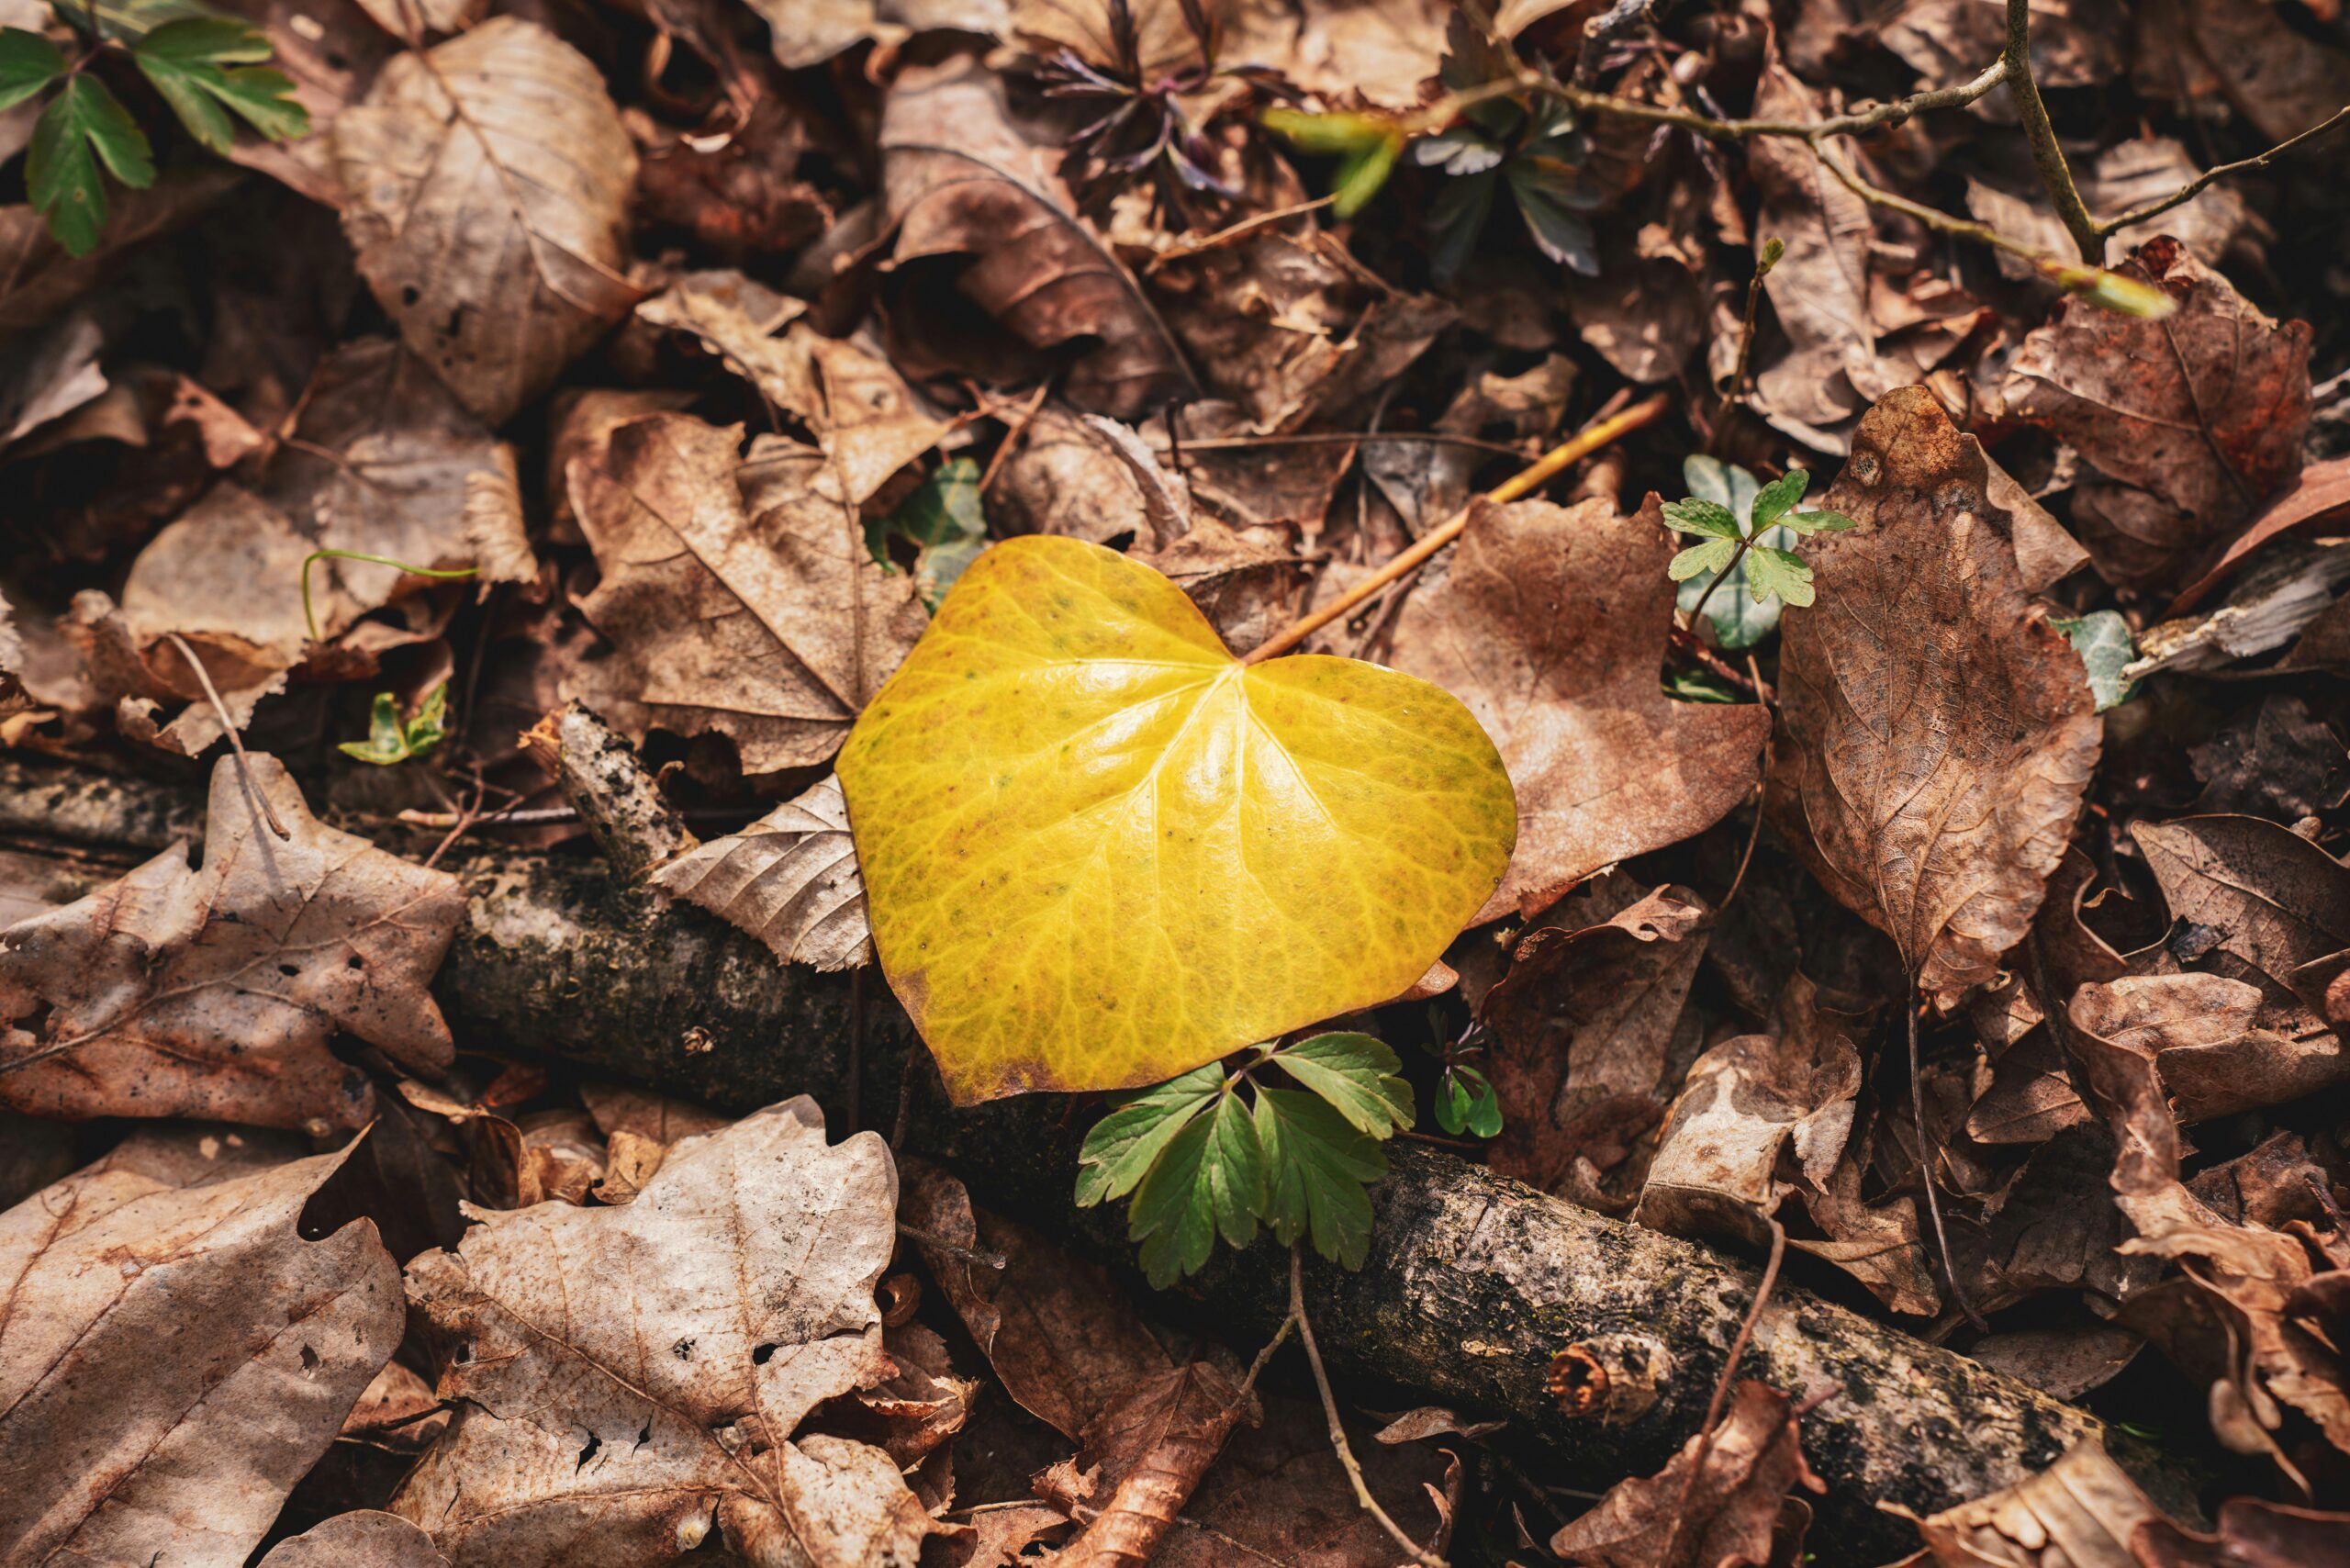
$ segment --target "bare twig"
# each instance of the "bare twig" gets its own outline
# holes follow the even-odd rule
[[[2054,133],[2030,64],[2030,0],[2006,0],[2006,43],[2001,56],[2009,95],[2018,112],[2042,184],[2083,260],[2092,265],[2102,265],[2104,235],[2087,209]]]
[[[178,633],[167,633],[164,637],[174,646],[192,669],[207,699],[218,717],[233,755],[237,769],[247,790],[271,830],[282,841],[289,841],[291,835],[255,781],[236,722],[220,698],[207,671],[190,646]]]
[[[1391,1518],[1371,1494],[1344,1430],[1342,1419],[1305,1310],[1302,1282],[1302,1254],[1297,1245],[1292,1246],[1289,1316],[1294,1322],[1321,1398],[1334,1450],[1348,1479],[1360,1506],[1382,1527],[1419,1568],[1448,1568],[1445,1559],[1421,1546]]]
[[[1697,1447],[1680,1490],[1662,1562],[1676,1561],[1673,1551],[1684,1522],[1688,1502],[1712,1447],[1721,1414],[1734,1383],[1736,1372],[1775,1284],[1784,1256],[1785,1238],[1784,1227],[1770,1214],[1762,1216],[1770,1228],[1772,1240],[1765,1267],[1748,1310],[1728,1350],[1699,1432]]]
[[[1474,508],[1466,508],[1387,562],[1383,566],[1327,605],[1297,621],[1250,652],[1243,662],[1253,664],[1292,650],[1322,627],[1340,618],[1390,583],[1417,567],[1460,535]],[[1521,498],[1578,460],[1661,417],[1669,406],[1665,395],[1659,394],[1586,428],[1486,495],[1485,499],[1500,504]]]
[[[1917,1022],[1919,1002],[1913,980],[1904,1006],[1908,1028],[1908,1057],[1914,1123],[1919,1144],[1919,1170],[1928,1208],[1954,1302],[1972,1324],[1979,1330],[1987,1330],[1987,1322],[1974,1306],[1962,1280],[1950,1245],[1937,1193],[1934,1152],[1926,1124]]]
[[[2325,120],[2253,157],[2215,166],[2165,196],[2096,224],[2099,236],[2108,236],[2152,218],[2190,201],[2215,181],[2244,171],[2264,169],[2277,157],[2349,121],[2350,106],[2345,106]]]
[[[1717,409],[1707,444],[1710,451],[1717,449],[1733,407],[1742,401],[1753,347],[1759,303],[1765,280],[1784,253],[1784,242],[1774,237],[1766,241],[1751,277],[1742,317],[1738,357]]]
[[[1732,882],[1715,912],[1716,919],[1733,902],[1741,888],[1759,842],[1770,775],[1772,747],[1767,735],[1762,749],[1755,802],[1755,817]],[[1750,649],[1747,655],[1748,670],[1759,694],[1762,681],[1755,656]]]
[[[1676,127],[1713,140],[1730,140],[1757,137],[1785,138],[1814,142],[1827,136],[1852,135],[1898,126],[1924,111],[1967,106],[1986,95],[2007,78],[2009,67],[2003,57],[1965,84],[1932,90],[1818,120],[1785,120],[1753,118],[1718,118],[1687,110],[1641,103],[1562,83],[1544,72],[1529,71],[1520,78],[1523,84],[1583,111]]]
[[[932,1232],[900,1222],[896,1226],[898,1234],[926,1249],[934,1249],[969,1264],[980,1266],[999,1272],[1008,1268],[1008,1260],[1002,1253],[963,1246]]]

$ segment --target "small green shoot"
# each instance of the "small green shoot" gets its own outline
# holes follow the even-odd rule
[[[314,644],[321,640],[319,623],[315,614],[311,588],[310,566],[319,560],[351,560],[392,567],[414,576],[436,579],[462,579],[476,576],[479,568],[476,566],[444,569],[424,567],[381,555],[334,549],[319,549],[305,555],[300,571],[302,599],[309,638]]]
[[[1447,1064],[1438,1088],[1435,1106],[1438,1124],[1446,1133],[1457,1137],[1465,1135],[1486,1140],[1499,1136],[1505,1124],[1497,1092],[1483,1074],[1475,1068],[1456,1062]]]
[[[1371,1036],[1327,1032],[1288,1046],[1264,1046],[1235,1074],[1214,1062],[1139,1092],[1095,1124],[1081,1148],[1075,1200],[1087,1206],[1129,1194],[1129,1233],[1152,1286],[1162,1289],[1203,1266],[1219,1235],[1235,1249],[1250,1244],[1261,1222],[1284,1247],[1306,1236],[1321,1255],[1352,1270],[1368,1253],[1371,1212],[1365,1187],[1387,1170],[1381,1142],[1414,1122],[1413,1101],[1394,1052]],[[1298,1087],[1279,1087],[1259,1078],[1277,1067]]]
[[[1745,471],[1704,456],[1684,462],[1684,476],[1694,495],[1662,507],[1666,526],[1700,541],[1677,554],[1667,567],[1672,580],[1694,585],[1697,578],[1710,577],[1691,600],[1684,588],[1683,607],[1699,618],[1718,588],[1736,574],[1742,580],[1732,588],[1731,611],[1738,611],[1736,590],[1741,585],[1758,609],[1772,599],[1805,607],[1815,601],[1811,569],[1791,547],[1795,535],[1842,531],[1857,526],[1855,521],[1834,511],[1796,510],[1808,484],[1808,472],[1795,467],[1764,486]],[[1769,617],[1727,612],[1711,622],[1724,647],[1751,647],[1776,624],[1775,606]]]
[[[390,766],[427,754],[440,745],[446,735],[446,682],[431,689],[413,714],[404,718],[394,693],[379,692],[374,700],[368,740],[341,743],[337,749],[357,760],[377,766]]]

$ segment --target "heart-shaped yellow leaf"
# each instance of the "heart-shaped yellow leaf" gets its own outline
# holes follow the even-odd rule
[[[1427,682],[1360,661],[1306,655],[1244,667],[1183,592],[1158,573],[1110,550],[1066,538],[1029,535],[990,548],[961,576],[925,635],[859,719],[838,759],[880,962],[962,1104],[1020,1092],[1113,1089],[1156,1082],[1249,1044],[1404,992],[1498,884],[1516,837],[1514,794],[1494,746],[1460,702]]]

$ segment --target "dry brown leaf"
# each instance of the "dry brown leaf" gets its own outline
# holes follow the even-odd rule
[[[252,776],[293,836],[282,843],[264,823],[232,757],[213,769],[203,867],[193,870],[181,845],[76,902],[16,924],[0,938],[0,1003],[13,1025],[0,1047],[0,1103],[50,1115],[202,1115],[283,1127],[359,1127],[372,1115],[375,1093],[364,1073],[334,1058],[327,1047],[337,1030],[357,1036],[416,1070],[446,1067],[453,1052],[449,1029],[426,989],[461,920],[464,903],[456,878],[403,861],[315,820],[282,764],[254,754]]]
[[[2001,53],[2006,40],[2006,10],[2003,0],[1905,0],[1880,23],[1879,40],[1919,73],[1920,86],[1938,90],[1971,80]],[[2031,6],[2031,62],[2035,82],[2042,88],[2095,86],[2110,81],[2124,70],[2126,14],[2117,0],[2039,0]]]
[[[637,300],[639,291],[626,280],[625,210],[635,171],[635,151],[595,65],[536,23],[501,16],[426,51],[400,53],[379,74],[365,102],[339,115],[331,130],[337,166],[348,196],[343,218],[363,274],[406,343],[483,420],[497,426],[538,395]]]
[[[2192,607],[2257,547],[2282,534],[2331,521],[2350,509],[2350,455],[2308,465],[2274,498],[2178,595],[2169,612],[2175,614]]]
[[[1921,989],[1946,1009],[1996,971],[1999,958],[2026,934],[2065,845],[2098,756],[2102,728],[2076,655],[2034,599],[2018,558],[2019,518],[1986,493],[1991,474],[1973,436],[1962,434],[1922,387],[1889,394],[1861,421],[1850,462],[1821,504],[1858,520],[1859,529],[1816,537],[1805,552],[1815,571],[1818,603],[1787,610],[1782,622],[1781,716],[1768,794],[1772,818],[1830,892],[1891,936]]]
[[[2101,152],[2091,166],[2076,168],[2083,202],[2095,213],[2122,213],[2166,196],[2203,174],[2183,143],[2168,137],[2147,137],[2121,142]],[[2242,195],[2224,183],[2212,184],[2183,206],[2116,232],[2108,244],[2117,250],[2131,251],[2164,234],[2173,235],[2195,258],[2214,268],[2252,218]],[[1975,217],[2054,256],[2070,254],[2071,236],[2041,191],[2026,178],[2013,180],[2014,189],[1969,178],[1966,187],[1966,205]],[[1999,251],[1997,261],[2003,274],[2017,279],[2042,277],[2030,261]]]
[[[621,1209],[549,1205],[485,1214],[456,1251],[426,1254],[408,1269],[408,1296],[445,1349],[439,1394],[458,1404],[449,1434],[402,1484],[390,1509],[426,1527],[457,1568],[561,1563],[585,1568],[663,1563],[701,1543],[714,1522],[736,1553],[752,1561],[845,1568],[912,1561],[931,1523],[882,1450],[832,1436],[792,1436],[813,1406],[891,1376],[873,1292],[894,1247],[895,1178],[885,1145],[869,1132],[828,1148],[814,1103],[801,1097],[678,1145],[636,1200]]]
[[[689,736],[713,730],[733,740],[745,771],[756,774],[825,762],[864,705],[927,624],[909,576],[889,574],[872,561],[854,511],[820,487],[834,478],[821,454],[779,437],[759,437],[747,459],[738,456],[741,427],[716,428],[685,415],[653,415],[613,429],[602,443],[573,457],[567,473],[575,510],[604,572],[599,587],[580,603],[584,615],[633,663],[651,722]]]
[[[1053,1561],[1057,1568],[1136,1568],[1149,1561],[1237,1424],[1255,1402],[1235,1381],[1211,1362],[1196,1361],[1147,1377],[1119,1395],[1086,1426],[1077,1458],[1050,1474],[1072,1474],[1082,1489],[1072,1498],[1095,1511],[1089,1524]]]
[[[2189,1530],[2165,1518],[2141,1522],[2130,1543],[2142,1568],[2337,1568],[2350,1554],[2350,1514],[2300,1507],[2244,1496],[2228,1498],[2217,1508],[2218,1531],[2215,1536]]]
[[[2291,24],[2277,6],[2260,0],[2148,0],[2133,8],[2138,28],[2137,77],[2141,90],[2158,97],[2199,98],[2219,92],[2270,142],[2279,142],[2318,124],[2350,101],[2350,54],[2323,43]]]
[[[801,962],[826,972],[849,969],[871,962],[871,934],[845,803],[836,777],[829,776],[742,831],[695,846],[653,871],[650,883],[709,910],[763,941],[785,962]]]
[[[2130,831],[2159,883],[2171,914],[2197,928],[2196,946],[2218,972],[2259,984],[2272,1000],[2272,1009],[2288,1008],[2294,996],[2313,1012],[2323,1012],[2323,987],[2298,971],[2350,946],[2350,869],[2308,840],[2272,822],[2247,816],[2220,815],[2133,823]]]
[[[899,230],[893,254],[901,263],[925,257],[965,253],[974,258],[960,275],[961,291],[1026,342],[1045,350],[1081,338],[1100,340],[1075,359],[1062,386],[1067,398],[1080,409],[1130,420],[1193,381],[1178,346],[1136,282],[1097,230],[1079,214],[1057,170],[1066,131],[1024,123],[1014,116],[1001,79],[969,61],[903,71],[887,95],[879,135],[889,219]]]
[[[1794,1560],[1774,1548],[1781,1514],[1794,1486],[1825,1490],[1805,1463],[1792,1400],[1763,1383],[1750,1380],[1740,1382],[1710,1442],[1694,1436],[1658,1474],[1619,1481],[1592,1509],[1554,1534],[1550,1550],[1569,1562],[1594,1568],[1761,1568]]]
[[[2249,517],[2300,472],[2301,435],[2310,419],[2308,324],[2272,321],[2167,235],[2146,243],[2115,270],[2162,289],[2177,309],[2161,321],[2122,316],[2075,298],[2061,303],[2052,321],[2029,335],[2001,391],[2010,415],[2050,430],[2075,447],[2102,478],[2076,487],[2075,513],[2100,573],[2119,587],[2156,583]]]
[[[398,1345],[405,1323],[397,1265],[364,1219],[309,1240],[298,1226],[305,1205],[346,1158],[340,1153],[285,1162],[274,1144],[213,1129],[138,1133],[104,1159],[0,1215],[0,1537],[10,1562],[184,1563],[192,1568],[239,1568],[259,1544],[292,1487],[331,1444],[347,1411]]]
[[[1393,666],[1438,683],[1463,700],[1497,745],[1517,793],[1518,843],[1505,878],[1477,919],[1540,911],[1579,879],[1617,860],[1684,839],[1713,824],[1753,790],[1771,719],[1765,707],[1677,703],[1662,694],[1657,675],[1673,612],[1673,586],[1663,573],[1673,549],[1653,495],[1636,516],[1622,518],[1604,498],[1563,509],[1541,501],[1477,505],[1442,582],[1414,592],[1396,622]]]
[[[1822,451],[1842,451],[1846,442],[1838,430],[1864,407],[1868,394],[1852,378],[1867,379],[1877,348],[1869,306],[1869,258],[1874,226],[1871,209],[1830,174],[1812,149],[1797,140],[1757,138],[1748,152],[1762,200],[1751,237],[1757,255],[1774,239],[1785,248],[1763,286],[1789,346],[1787,354],[1757,369],[1753,390],[1759,409],[1787,434]],[[1813,119],[1826,112],[1817,96],[1774,61],[1765,69],[1753,103],[1758,117]]]
[[[2071,1328],[2027,1329],[1999,1332],[1976,1340],[1965,1352],[1969,1359],[2064,1400],[2074,1401],[2119,1374],[2134,1358],[2144,1343],[2136,1334],[2096,1325]]]
[[[1927,1546],[1903,1562],[1905,1568],[2141,1568],[2128,1543],[2138,1526],[2161,1515],[2126,1473],[2095,1443],[2076,1444],[2046,1469],[2000,1491],[1915,1521]]]
[[[262,1561],[258,1568],[447,1568],[446,1560],[433,1548],[430,1536],[409,1521],[382,1511],[360,1510],[333,1517],[306,1531],[277,1543]]]

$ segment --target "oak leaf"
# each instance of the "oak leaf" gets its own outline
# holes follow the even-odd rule
[[[0,1007],[12,1025],[0,1044],[0,1103],[50,1115],[199,1115],[284,1127],[359,1127],[371,1117],[375,1094],[365,1075],[328,1052],[337,1031],[354,1035],[417,1070],[444,1068],[453,1058],[452,1036],[426,987],[453,936],[464,902],[455,877],[406,862],[315,820],[281,763],[256,753],[251,776],[292,835],[281,842],[266,824],[232,757],[213,768],[202,867],[192,869],[180,845],[86,897],[0,933]]]
[[[274,1141],[209,1129],[136,1134],[105,1158],[0,1215],[0,1540],[11,1562],[155,1562],[239,1568],[261,1541],[294,1485],[331,1446],[346,1414],[399,1343],[405,1324],[397,1265],[366,1219],[311,1239],[300,1226],[305,1205],[347,1158],[341,1153],[288,1161]]]
[[[1996,971],[1999,958],[2027,933],[2066,842],[2098,753],[2102,727],[2077,657],[2031,594],[2031,577],[2019,562],[2020,514],[1998,504],[1981,450],[1921,387],[1890,393],[1861,422],[1846,468],[1822,502],[1862,524],[1807,543],[1818,604],[1787,610],[1782,622],[1781,719],[1767,800],[1772,819],[1838,900],[1888,933],[1921,989],[1946,1008]]]
[[[881,1450],[830,1435],[794,1434],[814,1406],[892,1376],[873,1292],[894,1247],[895,1174],[885,1145],[871,1132],[827,1147],[820,1112],[803,1096],[677,1145],[632,1203],[614,1209],[545,1204],[520,1211],[485,1212],[456,1250],[428,1253],[408,1267],[408,1295],[444,1348],[438,1393],[456,1409],[449,1432],[399,1486],[390,1510],[424,1526],[456,1568],[565,1563],[597,1568],[667,1562],[719,1529],[738,1555],[753,1562],[845,1568],[912,1563],[931,1522]]]
[[[1404,992],[1501,879],[1516,824],[1508,782],[1492,744],[1462,704],[1423,680],[1353,661],[1307,655],[1242,666],[1181,589],[1145,566],[1077,540],[1032,535],[988,549],[956,583],[922,643],[860,718],[838,761],[882,969],[937,1059],[949,1092],[963,1104],[1020,1091],[1129,1087],[1158,1081],[1249,1044]]]
[[[331,130],[338,171],[348,196],[342,215],[362,274],[405,342],[474,413],[496,426],[533,398],[634,303],[640,292],[626,280],[625,212],[636,166],[634,148],[593,63],[536,23],[500,16],[428,50],[398,54],[378,74],[365,102],[339,115]]]
[[[1765,707],[1678,703],[1664,696],[1658,680],[1675,592],[1663,569],[1674,552],[1654,496],[1628,519],[1602,498],[1562,509],[1543,502],[1477,503],[1443,581],[1412,595],[1395,626],[1394,667],[1438,683],[1460,697],[1497,744],[1519,798],[1518,847],[1505,879],[1477,918],[1539,912],[1575,882],[1615,861],[1688,838],[1718,821],[1753,790],[1771,720]]]

